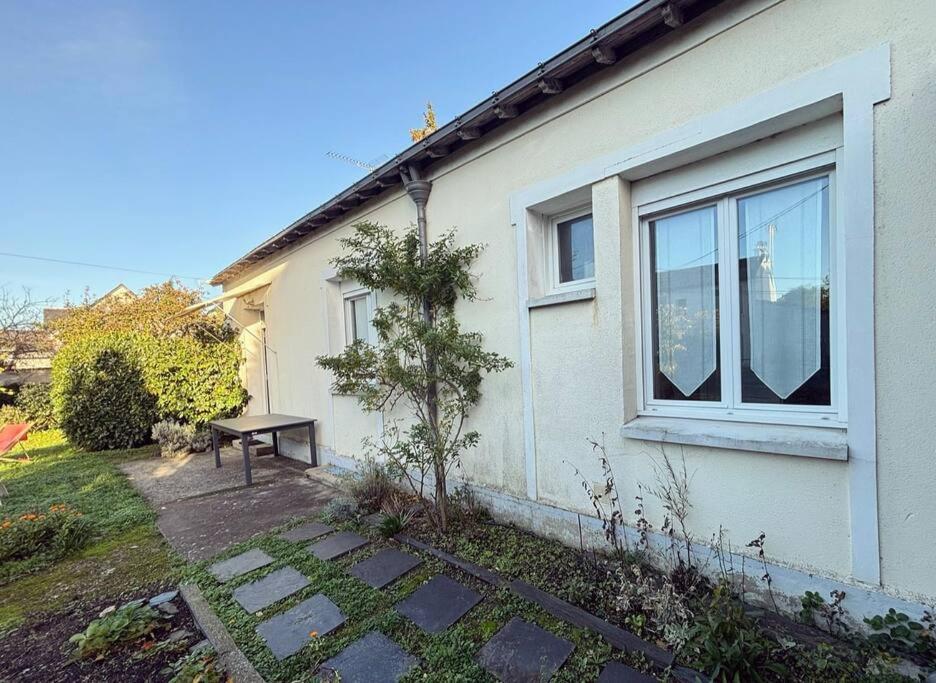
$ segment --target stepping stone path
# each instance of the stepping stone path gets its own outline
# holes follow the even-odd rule
[[[251,613],[256,612],[265,608],[309,585],[309,581],[300,573],[289,566],[275,571],[256,581],[239,587],[233,593],[234,599],[247,611]]]
[[[292,542],[296,542],[309,541],[334,531],[334,527],[318,522],[311,522],[292,529],[283,533],[278,536],[280,539]]]
[[[657,679],[634,669],[619,662],[609,662],[603,670],[596,683],[656,683]]]
[[[396,611],[411,620],[423,630],[429,633],[440,633],[452,625],[480,601],[483,597],[473,590],[443,575],[439,575],[433,578],[396,606]]]
[[[421,560],[415,556],[393,549],[386,549],[377,553],[370,558],[353,566],[348,572],[373,588],[380,589],[402,576],[420,564]]]
[[[318,594],[300,603],[291,609],[260,624],[256,629],[277,659],[281,660],[297,652],[314,638],[323,637],[340,626],[345,622],[345,617],[336,605],[322,594]]]
[[[396,683],[420,662],[417,658],[407,653],[394,642],[378,631],[372,631],[323,664],[320,673],[324,681],[339,681],[343,683]]]
[[[320,560],[331,560],[342,556],[369,543],[366,538],[352,532],[341,532],[309,546],[308,551]]]
[[[225,582],[242,575],[272,563],[273,559],[260,549],[253,549],[209,566],[208,570],[218,581]]]
[[[520,683],[548,681],[563,664],[575,647],[572,643],[518,617],[514,617],[482,648],[478,656],[479,664],[499,680]]]

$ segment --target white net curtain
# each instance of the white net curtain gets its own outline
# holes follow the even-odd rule
[[[823,242],[826,234],[828,177],[822,177],[738,199],[739,256],[747,265],[747,277],[741,280],[742,295],[746,294],[748,305],[748,324],[741,329],[742,345],[750,347],[750,369],[780,399],[786,399],[821,368],[821,314],[824,271],[823,262]]]
[[[654,284],[656,291],[657,362],[659,371],[686,397],[690,397],[717,368],[717,239],[716,208],[711,206],[652,221],[654,256]]]

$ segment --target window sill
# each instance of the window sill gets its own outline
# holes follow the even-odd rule
[[[847,431],[841,428],[792,426],[710,420],[640,416],[622,425],[620,432],[623,437],[647,441],[705,446],[737,450],[843,461],[848,460]]]
[[[596,297],[596,288],[591,287],[580,289],[556,293],[533,299],[528,300],[528,309],[531,309],[568,303],[592,300]]]

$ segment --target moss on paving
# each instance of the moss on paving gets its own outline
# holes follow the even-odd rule
[[[554,681],[595,681],[605,661],[626,658],[623,653],[613,651],[599,636],[556,619],[535,605],[505,590],[498,590],[411,548],[405,550],[420,555],[425,562],[412,572],[383,590],[375,590],[347,573],[349,566],[394,543],[381,539],[374,529],[356,524],[347,524],[340,527],[366,535],[373,543],[354,554],[336,561],[320,561],[305,550],[309,543],[292,543],[278,539],[273,532],[232,547],[216,559],[190,566],[186,579],[196,582],[239,646],[264,678],[270,681],[309,681],[320,664],[371,630],[380,630],[409,652],[420,658],[422,666],[408,676],[406,680],[461,681],[494,681],[475,661],[478,650],[514,616],[519,616],[573,642],[575,650]],[[339,607],[348,620],[341,628],[329,635],[310,639],[309,645],[295,655],[278,663],[255,630],[259,624],[319,592],[323,593]],[[434,635],[426,634],[392,609],[394,605],[417,589],[424,581],[441,572],[484,594],[484,600],[444,633]],[[311,585],[256,615],[247,614],[232,598],[233,590],[284,566],[291,566],[309,578]],[[210,563],[251,549],[260,548],[276,560],[273,564],[220,585],[206,570]],[[646,669],[645,662],[633,658],[626,661],[633,666]]]
[[[33,617],[56,612],[70,606],[122,593],[167,580],[181,564],[155,529],[156,514],[134,490],[116,465],[125,460],[153,456],[153,447],[100,453],[81,453],[71,447],[58,431],[32,435],[28,442],[31,459],[14,462],[0,462],[0,479],[10,492],[3,498],[0,516],[14,516],[46,509],[52,504],[64,503],[79,510],[93,523],[95,536],[91,543],[77,553],[54,564],[42,557],[22,562],[8,562],[0,571],[0,634],[4,633]]]

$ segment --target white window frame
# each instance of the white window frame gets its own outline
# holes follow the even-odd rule
[[[585,204],[564,212],[549,217],[547,233],[545,242],[546,250],[544,261],[547,266],[547,281],[549,285],[549,293],[554,294],[590,288],[595,286],[596,276],[560,283],[558,224],[592,215],[593,235],[593,246],[594,244],[594,217],[591,204]]]
[[[639,226],[639,316],[636,345],[640,380],[638,384],[638,415],[741,421],[809,426],[829,426],[842,427],[847,424],[845,382],[844,289],[844,239],[840,209],[842,205],[836,174],[840,161],[838,152],[832,151],[702,188],[660,199],[635,207],[635,225]],[[823,176],[829,176],[830,358],[831,406],[753,404],[741,402],[740,343],[741,338],[738,281],[737,200],[746,196]],[[719,260],[719,305],[721,401],[698,401],[657,399],[653,397],[653,348],[650,293],[651,277],[649,226],[650,221],[704,206],[716,206]]]
[[[365,301],[367,313],[367,335],[365,341],[373,345],[376,339],[376,334],[373,324],[373,316],[375,308],[375,298],[372,292],[364,288],[359,287],[342,293],[343,305],[343,312],[345,332],[345,345],[349,346],[354,343],[355,339],[354,334],[354,319],[351,311],[352,307],[352,302],[360,300]]]

